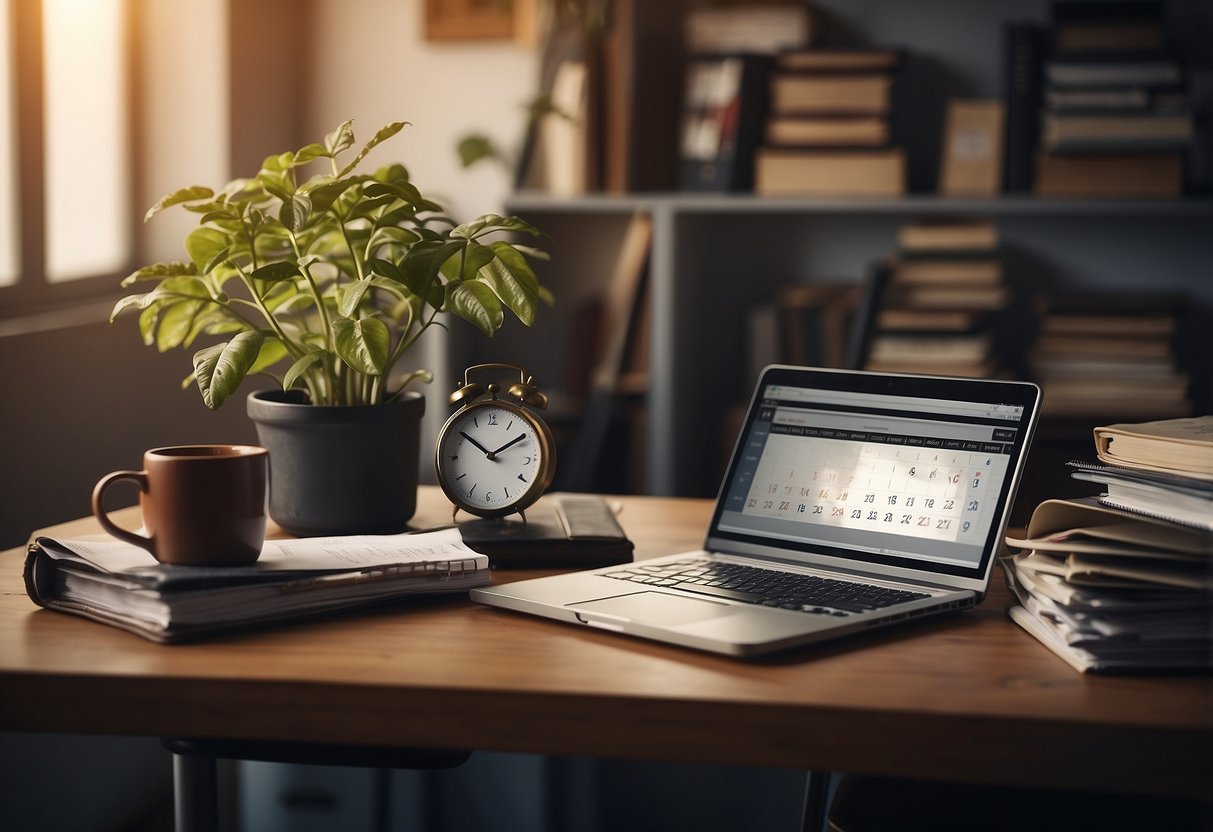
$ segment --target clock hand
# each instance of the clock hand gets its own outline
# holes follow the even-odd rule
[[[492,452],[494,456],[499,454],[510,447],[526,438],[526,434],[521,434],[504,445]]]
[[[467,432],[460,431],[460,436],[461,436],[468,441],[485,454],[488,459],[494,459],[495,454],[487,449],[471,436],[466,433]]]

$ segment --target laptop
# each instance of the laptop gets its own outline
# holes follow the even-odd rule
[[[719,492],[703,549],[615,566],[473,589],[470,596],[480,603],[585,626],[735,656],[755,656],[974,606],[984,598],[1038,416],[1041,391],[1032,383],[890,374],[772,365],[761,373]]]

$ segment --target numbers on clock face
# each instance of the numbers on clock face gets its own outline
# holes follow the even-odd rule
[[[507,507],[521,500],[534,485],[539,475],[542,449],[534,428],[528,421],[506,408],[489,404],[470,408],[453,422],[444,433],[441,455],[446,485],[468,505],[488,510]]]

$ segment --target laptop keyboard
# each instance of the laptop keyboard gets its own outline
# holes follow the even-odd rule
[[[923,593],[739,564],[698,559],[689,559],[678,562],[648,565],[637,563],[626,569],[604,574],[609,577],[657,587],[670,587],[703,595],[803,612],[841,617],[929,597]]]

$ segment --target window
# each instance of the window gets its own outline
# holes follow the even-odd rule
[[[126,57],[129,53],[123,7],[125,0],[43,0],[43,80],[46,238],[45,245],[46,279],[52,283],[122,271],[130,263],[131,204],[130,125]]]
[[[117,277],[128,269],[132,262],[133,209],[131,56],[129,0],[0,0],[0,175],[0,314],[9,315],[75,298],[114,293]]]

